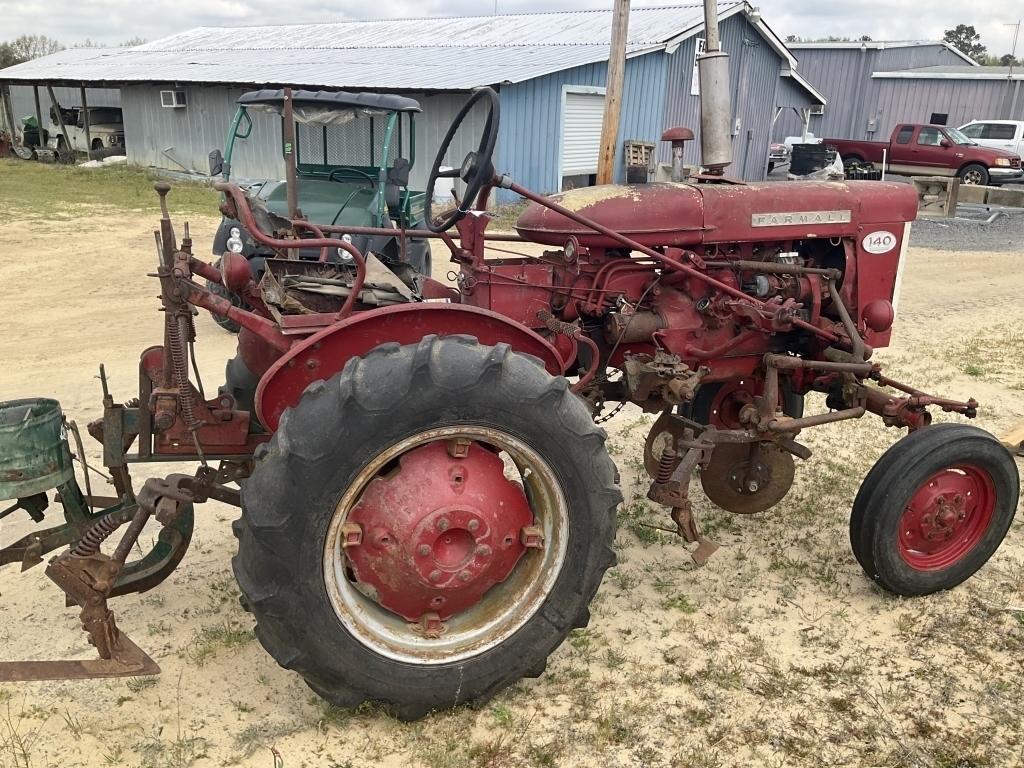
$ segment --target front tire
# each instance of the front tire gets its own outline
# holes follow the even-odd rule
[[[941,424],[912,432],[893,445],[870,470],[856,497],[850,522],[850,538],[853,552],[867,575],[886,589],[902,596],[918,596],[949,589],[962,583],[987,562],[1002,541],[1014,517],[1020,491],[1019,476],[1012,456],[992,435],[976,427],[960,424]]]
[[[315,382],[286,416],[242,489],[243,516],[235,525],[240,547],[232,563],[238,583],[255,616],[257,638],[280,664],[301,674],[313,690],[336,705],[354,706],[366,700],[381,702],[403,719],[415,719],[430,711],[486,699],[522,677],[542,674],[546,658],[573,629],[588,624],[588,606],[606,569],[612,564],[615,509],[621,499],[602,433],[564,378],[550,376],[536,360],[512,351],[507,345],[484,346],[467,337],[426,338],[417,345],[386,344],[351,362],[328,382]],[[503,528],[521,503],[543,534],[540,547],[517,541]],[[447,616],[443,605],[467,601],[480,573],[486,592]],[[497,540],[482,543],[481,531],[502,530]],[[490,503],[472,506],[483,486]],[[501,559],[511,572],[486,570]],[[460,439],[465,450],[451,448]]]
[[[988,169],[984,166],[980,164],[970,164],[961,169],[959,176],[961,183],[967,185],[988,186],[990,179],[990,175]]]

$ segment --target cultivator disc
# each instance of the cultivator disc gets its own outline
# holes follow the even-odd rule
[[[706,495],[713,503],[727,511],[740,514],[753,514],[767,510],[782,500],[788,492],[794,481],[795,468],[793,456],[773,446],[764,444],[723,444],[716,445],[710,461],[701,474],[701,483]]]

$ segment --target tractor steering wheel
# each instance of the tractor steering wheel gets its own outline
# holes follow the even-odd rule
[[[495,175],[492,159],[498,133],[499,117],[499,102],[497,93],[488,86],[475,91],[456,116],[442,142],[430,170],[427,183],[424,215],[426,227],[434,233],[444,232],[466,216],[480,191]],[[477,103],[485,98],[489,99],[487,117],[477,150],[468,153],[459,168],[442,172],[440,168],[455,136],[467,116]],[[435,223],[432,213],[433,186],[438,178],[460,178],[467,186],[461,205]]]
[[[360,176],[372,184],[376,182],[376,179],[370,174],[361,170],[353,168],[339,168],[331,171],[328,176],[328,181],[333,182],[337,181],[339,182],[343,180],[339,179],[335,179],[335,175],[346,174],[351,174]],[[350,180],[360,181],[362,179],[357,178],[355,179],[347,179]]]

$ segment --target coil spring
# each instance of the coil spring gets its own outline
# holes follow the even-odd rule
[[[554,333],[559,333],[570,338],[577,338],[580,331],[579,327],[574,324],[559,320],[546,310],[540,310],[537,314],[538,319],[543,323],[548,330]]]
[[[194,417],[192,391],[190,386],[183,342],[178,318],[173,316],[167,316],[167,333],[173,370],[179,393],[179,398],[182,412],[186,426],[190,429],[194,429],[198,424]]]
[[[116,519],[116,513],[111,513],[102,518],[87,531],[72,550],[72,555],[80,557],[86,557],[96,554],[102,544],[122,523]]]
[[[677,453],[673,447],[670,445],[664,448],[659,458],[656,480],[659,484],[664,484],[670,482],[675,468],[676,463]]]

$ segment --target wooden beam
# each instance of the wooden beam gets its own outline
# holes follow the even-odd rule
[[[16,134],[17,130],[12,105],[9,85],[4,84],[0,86],[0,101],[2,104],[5,120],[11,135],[11,141],[16,143]]]
[[[91,132],[86,92],[86,88],[83,84],[80,88],[80,103],[82,124],[85,132],[86,148],[87,156],[92,150]]]
[[[70,141],[61,113],[60,106],[55,96],[52,86],[47,85],[46,88],[58,126],[64,139],[65,148],[67,152],[72,153],[73,158],[74,149]]]
[[[38,85],[33,85],[33,90],[36,118],[37,116],[37,144],[38,148],[45,148],[44,131]]]
[[[629,0],[615,0],[613,13],[610,52],[608,65],[606,90],[597,179],[598,184],[613,184],[614,168],[617,155],[618,133],[620,118],[626,54],[626,47],[630,4]]]

